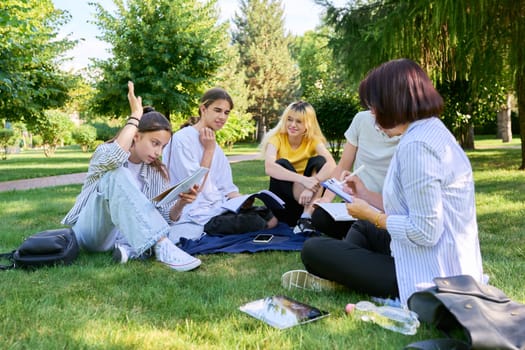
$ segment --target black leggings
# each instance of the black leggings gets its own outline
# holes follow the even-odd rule
[[[337,282],[353,290],[376,297],[395,298],[399,296],[395,271],[394,259],[390,254],[390,236],[386,230],[378,229],[369,221],[359,220],[353,223],[345,239],[341,240],[328,237],[312,237],[305,241],[301,254],[302,261],[308,271],[320,277]]]
[[[304,210],[304,207],[295,200],[293,193],[293,182],[280,180],[270,177],[269,190],[279,196],[285,203],[285,209],[281,210],[273,210],[274,215],[278,218],[279,221],[284,222],[291,226],[294,226]],[[308,160],[304,173],[304,176],[311,176],[315,170],[317,174],[327,161],[323,156],[314,156]],[[276,163],[291,171],[296,172],[295,168],[293,166],[287,159],[282,158],[275,161]]]

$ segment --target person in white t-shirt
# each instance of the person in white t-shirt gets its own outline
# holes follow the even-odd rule
[[[342,155],[336,167],[332,173],[331,177],[341,180],[353,170],[357,169],[364,165],[362,171],[358,175],[368,189],[374,192],[381,193],[383,188],[383,183],[392,157],[396,147],[399,142],[400,136],[395,136],[391,137],[387,135],[376,126],[374,117],[369,110],[357,113],[354,117],[349,127],[344,134],[347,141],[344,146]],[[312,224],[318,231],[335,238],[340,238],[345,237],[353,221],[335,221],[324,209],[317,207],[312,214]],[[334,200],[335,194],[329,190],[325,190],[324,194],[317,202],[329,203]]]
[[[201,99],[201,103],[199,107],[199,119],[195,124],[187,126],[174,133],[163,153],[163,161],[168,167],[171,183],[176,184],[196,171],[199,167],[205,167],[209,169],[201,186],[196,200],[185,207],[179,220],[174,224],[174,228],[170,234],[170,239],[177,244],[181,238],[198,239],[204,234],[205,226],[226,212],[221,206],[224,202],[240,195],[238,187],[233,183],[232,171],[228,160],[223,151],[217,143],[215,133],[224,126],[233,107],[233,102],[231,97],[224,89],[216,87],[205,92]],[[254,215],[247,230],[257,230],[275,227],[278,222],[271,212],[265,211],[260,215]],[[237,216],[233,215],[225,219],[237,220]]]

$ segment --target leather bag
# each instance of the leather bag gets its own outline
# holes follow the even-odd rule
[[[10,261],[11,265],[0,265],[0,269],[4,270],[16,268],[33,269],[44,266],[63,265],[69,265],[77,258],[79,251],[79,247],[73,230],[69,228],[62,228],[43,231],[32,235],[25,239],[23,243],[15,250],[9,253],[0,254],[0,256]]]
[[[417,313],[420,321],[433,325],[446,334],[451,334],[458,329],[463,331],[467,341],[463,342],[452,339],[429,340],[411,344],[404,349],[525,349],[525,305],[511,300],[498,288],[488,285],[480,285],[469,274],[450,277],[434,279],[435,287],[413,293],[408,300],[408,308]]]

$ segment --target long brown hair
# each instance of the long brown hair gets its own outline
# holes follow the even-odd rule
[[[154,132],[162,130],[168,131],[171,136],[172,132],[171,124],[167,118],[162,114],[158,112],[152,107],[147,106],[143,108],[144,113],[141,118],[138,125],[138,132],[143,133]],[[154,168],[160,172],[165,179],[169,179],[168,171],[166,167],[161,160],[157,158],[149,164]],[[107,141],[107,143],[114,142],[118,135],[118,132],[113,138]]]

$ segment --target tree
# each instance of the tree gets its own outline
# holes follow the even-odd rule
[[[330,153],[338,160],[341,147],[345,141],[343,132],[348,128],[354,116],[360,109],[359,102],[352,90],[346,86],[339,73],[341,69],[333,58],[333,52],[329,44],[329,27],[321,27],[316,32],[310,31],[304,34],[304,36],[295,38],[292,51],[293,57],[297,60],[300,70],[302,97],[313,105],[321,128],[330,145]]]
[[[74,124],[67,115],[61,112],[55,110],[53,111],[46,111],[43,115],[38,117],[38,119],[31,129],[32,132],[42,137],[42,142],[44,146],[44,155],[47,157],[54,155],[56,149],[73,130]]]
[[[450,85],[467,84],[469,92],[470,109],[457,113],[461,117],[477,113],[477,104],[483,105],[484,91],[495,88],[493,83],[515,91],[520,111],[525,110],[525,48],[521,42],[525,34],[525,1],[481,1],[459,0],[438,2],[426,0],[376,1],[343,9],[335,9],[325,0],[316,0],[327,6],[328,20],[334,27],[339,36],[334,42],[337,47],[337,52],[356,67],[364,68],[370,62],[374,65],[390,58],[402,56],[412,58],[422,64],[438,84]],[[520,130],[522,141],[522,164],[520,169],[525,169],[525,113],[520,113]]]
[[[247,85],[249,93],[249,111],[257,122],[257,140],[260,141],[265,131],[276,122],[284,106],[289,104],[296,97],[298,88],[298,71],[289,51],[290,37],[284,31],[283,7],[280,0],[240,0],[240,14],[236,14],[234,20],[236,28],[233,32],[233,41],[238,47]]]
[[[75,42],[67,39],[57,40],[58,27],[67,21],[69,17],[64,12],[54,9],[51,0],[2,0],[0,4],[0,56],[0,116],[11,121],[25,121],[29,124],[46,109],[62,106],[67,99],[71,76],[58,68],[64,52],[73,47]]]
[[[339,66],[334,58],[334,54],[332,49],[329,44],[330,29],[324,25],[315,31],[308,31],[302,36],[294,37],[292,47],[292,56],[297,62],[300,72],[301,94],[302,98],[308,100],[312,97],[318,97],[321,91],[325,91],[331,93],[335,90],[348,90],[341,73],[345,66]]]
[[[226,25],[217,25],[217,13],[214,0],[206,2],[187,0],[114,0],[117,9],[115,14],[108,13],[100,4],[93,4],[96,8],[96,23],[103,33],[101,39],[111,44],[113,57],[104,61],[95,61],[94,66],[100,70],[102,76],[96,85],[98,91],[94,100],[95,112],[105,115],[122,115],[128,113],[129,108],[126,96],[127,81],[134,80],[136,93],[141,96],[145,105],[150,105],[169,118],[171,112],[176,111],[188,114],[195,105],[205,86],[214,75],[222,63],[223,51],[227,44],[227,36]]]
[[[228,121],[222,129],[217,132],[217,140],[220,145],[231,149],[235,142],[246,139],[255,132],[255,125],[251,113],[247,112],[248,108],[248,90],[245,83],[243,71],[239,71],[240,65],[240,59],[238,49],[233,45],[228,48],[226,52],[227,57],[226,64],[222,66],[217,76],[217,85],[225,87],[234,100],[234,107],[229,116]]]

